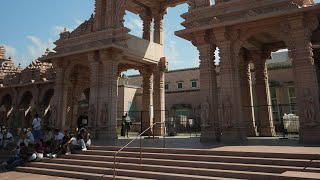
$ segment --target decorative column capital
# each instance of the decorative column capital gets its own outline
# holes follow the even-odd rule
[[[150,9],[145,9],[147,10],[141,11],[139,15],[143,22],[143,39],[149,40],[150,42],[151,38],[151,30],[152,26],[151,28],[152,18],[152,13]]]
[[[159,71],[163,72],[167,72],[168,70],[168,63],[165,57],[161,58],[158,65],[159,67]]]

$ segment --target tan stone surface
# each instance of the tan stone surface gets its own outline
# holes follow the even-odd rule
[[[13,172],[5,172],[1,173],[0,179],[4,180],[8,179],[23,180],[44,180],[42,179],[51,180],[56,180],[54,179],[61,180],[70,180],[73,178],[68,178],[52,176],[41,175],[25,173],[12,171]]]

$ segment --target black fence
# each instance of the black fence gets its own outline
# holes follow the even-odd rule
[[[243,107],[244,114],[249,112],[253,113],[254,121],[259,136],[263,136],[261,133],[266,126],[266,120],[268,120],[268,113],[271,113],[270,119],[273,123],[275,129],[276,135],[281,137],[288,136],[298,137],[299,133],[299,118],[297,115],[297,104],[278,104],[275,105],[247,106]],[[200,115],[201,109],[191,109],[187,114],[183,115],[178,115],[175,113],[170,114],[170,112],[166,110],[164,111],[154,111],[153,117],[160,113],[164,113],[165,117],[165,132],[164,130],[166,136],[182,136],[199,137],[201,134],[201,120]],[[127,113],[131,120],[131,130],[128,136],[136,136],[153,124],[143,124],[144,113],[150,113],[143,111],[123,111],[118,113],[117,128],[118,135],[121,136],[122,121],[123,123],[122,116]],[[218,112],[220,122],[218,123],[220,127],[218,129],[223,129],[224,119],[223,108],[219,108]],[[246,117],[244,117],[244,123],[246,123]]]
[[[197,114],[198,111],[196,111],[192,112],[187,115],[171,115],[168,110],[160,111],[155,110],[153,114],[153,117],[157,115],[159,113],[164,113],[165,119],[165,129],[164,131],[166,136],[186,136],[195,137],[200,136],[201,130],[200,123],[200,119]],[[123,127],[123,121],[122,117],[127,113],[130,118],[131,122],[130,133],[129,131],[129,136],[136,136],[138,135],[152,124],[147,123],[147,125],[144,120],[145,116],[145,114],[149,114],[149,112],[145,111],[118,111],[117,128],[118,137],[119,136],[121,136],[121,130]]]
[[[270,105],[252,106],[248,106],[244,107],[244,113],[248,113],[250,109],[252,113],[253,111],[254,116],[255,124],[257,128],[258,136],[259,134],[261,137],[261,132],[266,125],[265,123],[267,119],[268,115],[268,112],[271,113],[271,119],[277,136],[288,136],[286,135],[294,136],[298,136],[299,132],[299,117],[297,114],[297,105],[295,104],[278,104],[274,105]]]

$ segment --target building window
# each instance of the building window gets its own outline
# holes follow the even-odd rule
[[[192,81],[191,84],[192,89],[193,88],[197,88],[198,84],[197,86],[197,81]]]
[[[271,98],[272,110],[273,119],[275,122],[275,123],[279,122],[280,118],[279,106],[278,103],[277,88],[275,87],[270,87],[270,94]]]
[[[178,89],[182,89],[183,87],[183,83],[182,82],[178,82]]]
[[[169,88],[169,84],[165,84],[165,90],[168,90]]]
[[[296,101],[295,88],[293,86],[289,86],[291,87],[288,87],[288,94],[290,106],[290,111],[292,114],[296,114],[297,111],[296,106]]]

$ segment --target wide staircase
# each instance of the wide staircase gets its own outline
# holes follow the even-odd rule
[[[272,153],[245,152],[229,151],[204,150],[198,149],[143,148],[142,157],[140,162],[140,148],[129,147],[120,152],[116,159],[116,179],[143,179],[180,180],[228,179],[291,179],[320,179],[320,159],[319,155],[311,154]],[[55,159],[45,159],[41,162],[31,163],[24,167],[17,168],[17,171],[23,172],[81,179],[113,179],[114,153],[120,149],[120,147],[99,146],[95,146],[87,151],[79,151],[71,155],[62,155]]]

